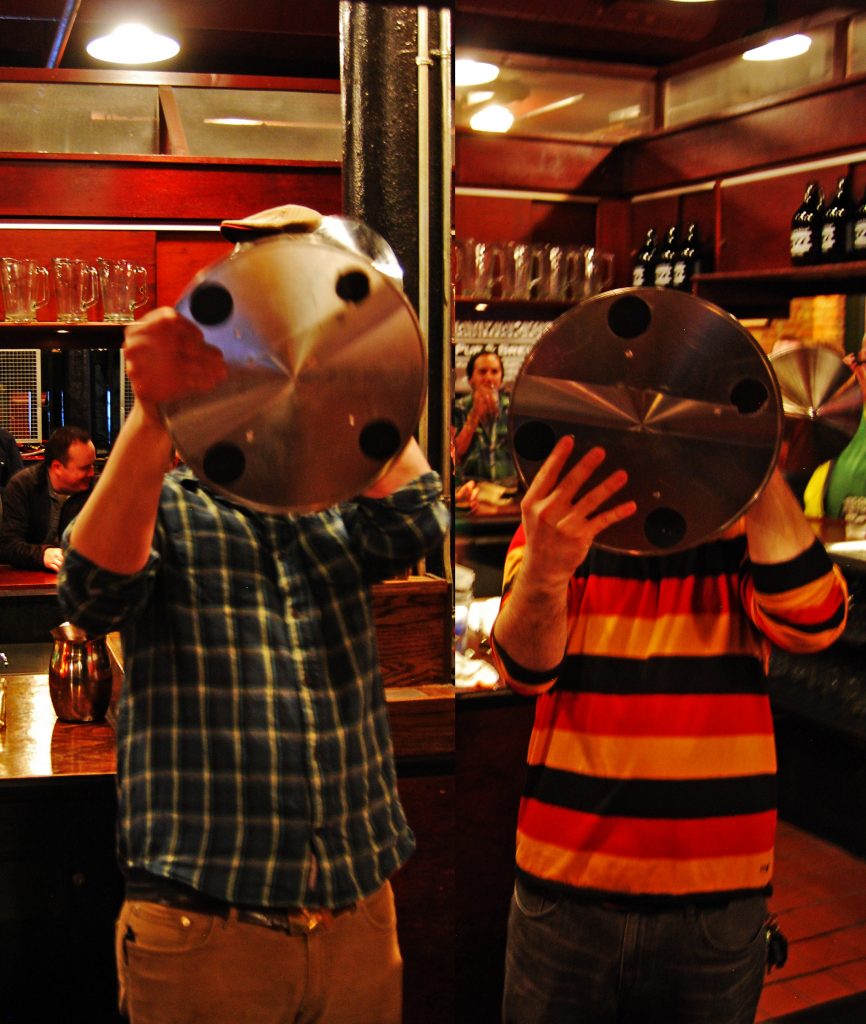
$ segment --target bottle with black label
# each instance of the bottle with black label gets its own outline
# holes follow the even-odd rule
[[[852,237],[856,206],[847,175],[839,178],[835,195],[829,203],[825,212],[821,236],[821,258],[823,262],[841,262],[851,258],[853,247]]]
[[[653,282],[653,273],[657,246],[655,228],[650,228],[647,232],[645,240],[634,261],[632,272],[632,286],[637,287],[650,286]]]
[[[678,229],[676,225],[672,225],[667,231],[665,239],[661,247],[654,271],[654,284],[658,287],[671,287],[673,282],[673,274],[674,264],[677,258],[679,250]]]
[[[672,286],[679,290],[690,291],[692,277],[704,270],[703,248],[697,223],[693,222],[688,225],[683,243],[678,253],[673,266]]]
[[[865,192],[863,198],[855,210],[852,227],[852,258],[856,260],[866,260],[866,194]]]
[[[820,183],[813,181],[807,185],[803,201],[794,213],[790,235],[790,252],[792,264],[805,265],[816,263],[820,258],[821,246],[821,230],[823,222],[824,204],[824,196]]]

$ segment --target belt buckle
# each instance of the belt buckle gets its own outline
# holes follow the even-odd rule
[[[329,915],[328,911],[324,909],[320,910],[311,910],[307,908],[302,908],[299,915],[307,932],[311,933],[320,927],[325,928],[330,924]]]
[[[238,916],[241,921],[285,932],[292,935],[308,935],[320,928],[326,928],[330,926],[333,918],[332,912],[325,908],[317,910],[302,908],[298,910],[290,910],[281,912],[273,911],[249,911],[241,912]]]

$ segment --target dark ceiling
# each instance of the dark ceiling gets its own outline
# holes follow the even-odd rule
[[[217,74],[244,74],[333,78],[339,75],[338,24],[339,0],[50,0],[0,0],[0,66],[19,67],[106,68],[88,57],[83,46],[91,38],[122,20],[148,21],[178,34],[183,48],[178,58],[152,66],[160,70]],[[455,0],[454,33],[456,46],[515,51],[566,58],[623,62],[659,67],[679,61],[775,25],[837,9],[866,10],[866,3],[829,3],[818,0],[721,0],[715,3],[676,3],[671,0]]]
[[[823,0],[718,0],[712,3],[684,3],[671,0],[460,0],[454,36],[457,45],[519,51],[561,58],[599,60],[660,68],[686,60],[773,27],[835,11],[843,12],[866,11],[866,3],[830,3]]]

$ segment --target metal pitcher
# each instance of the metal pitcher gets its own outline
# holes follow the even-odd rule
[[[105,636],[91,636],[68,621],[50,630],[54,642],[49,667],[49,691],[52,704],[59,719],[69,722],[98,722],[105,718],[110,702],[113,681],[111,663]]]

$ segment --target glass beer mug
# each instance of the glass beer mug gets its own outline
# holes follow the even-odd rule
[[[148,297],[147,271],[145,267],[123,260],[108,260],[100,257],[97,261],[97,268],[102,296],[104,321],[118,323],[132,322],[134,318],[134,311],[147,303]]]
[[[95,267],[79,259],[58,257],[53,260],[54,281],[57,304],[57,321],[67,323],[87,322],[88,318],[88,309],[96,303],[98,297]]]
[[[0,261],[0,281],[2,288],[4,307],[4,317],[7,322],[32,322],[36,320],[36,310],[48,303],[49,291],[49,270],[32,259],[18,259],[6,257]]]

